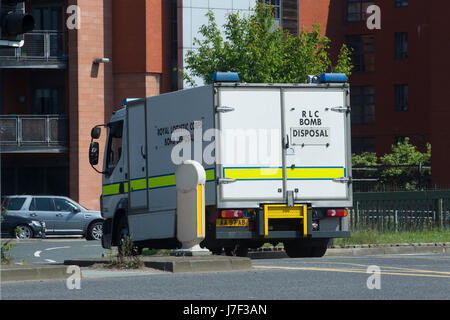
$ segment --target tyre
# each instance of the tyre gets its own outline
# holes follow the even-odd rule
[[[324,256],[326,252],[328,247],[329,239],[320,239],[319,241],[312,246],[312,250],[311,255],[313,257],[322,257]]]
[[[314,246],[312,247],[311,256],[314,257],[323,257],[325,254],[327,250],[327,245],[322,245],[320,246]]]
[[[309,257],[311,254],[311,247],[307,246],[299,241],[291,241],[293,242],[288,242],[284,243],[284,247],[287,255],[291,258],[298,258]]]
[[[245,246],[238,245],[235,251],[236,256],[241,257],[247,257],[248,253],[248,248],[249,247]]]
[[[129,230],[127,220],[125,216],[121,216],[118,226],[118,231],[119,239],[118,249],[119,255],[140,255],[142,252],[142,248],[134,245],[134,244],[127,242],[131,242],[130,238],[129,237]]]
[[[103,222],[99,221],[97,222],[93,222],[89,227],[86,235],[86,239],[89,240],[101,240],[103,232],[102,233],[103,227]]]
[[[33,237],[33,232],[31,228],[29,226],[25,225],[20,225],[15,228],[14,234],[17,239],[29,239]]]
[[[301,240],[286,242],[284,245],[286,253],[289,257],[294,258],[320,257],[324,256],[326,252],[328,243],[328,239],[314,239],[314,241],[309,241]]]
[[[227,256],[234,256],[234,251],[235,251],[234,249],[236,248],[232,247],[225,247],[224,249],[226,257]]]
[[[214,248],[209,248],[209,249],[212,253],[212,254],[216,255],[220,255],[222,254],[223,248],[221,247],[218,247]]]

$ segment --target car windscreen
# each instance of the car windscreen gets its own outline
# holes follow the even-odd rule
[[[21,209],[26,199],[27,198],[6,198],[2,199],[3,208],[7,210],[13,210],[11,211],[19,210]]]

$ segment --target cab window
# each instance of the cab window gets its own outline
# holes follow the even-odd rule
[[[123,121],[119,121],[115,122],[112,122],[108,125],[109,129],[108,147],[107,152],[107,163],[106,167],[108,172],[111,173],[114,169],[119,161],[122,155],[122,141],[123,125]]]

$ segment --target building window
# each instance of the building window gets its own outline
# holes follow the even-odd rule
[[[263,3],[269,4],[273,6],[273,10],[276,26],[276,27],[280,27],[281,26],[282,10],[282,0],[262,0]]]
[[[347,22],[363,21],[367,19],[367,8],[375,3],[375,1],[371,0],[347,0]]]
[[[373,137],[353,137],[352,140],[352,144],[351,148],[353,154],[361,154],[365,152],[375,152],[375,138]]]
[[[352,107],[351,117],[352,125],[370,125],[374,123],[375,117],[374,89],[373,87],[369,86],[354,86],[351,90],[351,109]]]
[[[65,113],[64,106],[64,93],[63,88],[39,88],[34,90],[33,103],[32,107],[33,109],[33,114],[38,115],[60,115]]]
[[[408,33],[406,32],[396,32],[395,35],[395,59],[399,60],[400,59],[406,59],[408,56]]]
[[[395,6],[396,8],[403,7],[408,7],[408,0],[395,0]]]
[[[64,20],[63,13],[63,6],[58,2],[54,3],[34,4],[31,7],[31,12],[35,20],[35,26],[34,30],[38,30],[53,31],[63,31]]]
[[[395,85],[395,111],[400,112],[404,112],[408,111],[408,85],[406,84],[401,84],[399,85]]]
[[[346,43],[348,47],[352,49],[352,61],[354,68],[352,71],[356,73],[359,72],[370,72],[375,71],[374,37],[373,35],[353,35],[346,37]]]

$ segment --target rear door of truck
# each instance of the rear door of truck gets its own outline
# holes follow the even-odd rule
[[[216,104],[218,107],[217,120],[220,133],[217,140],[218,200],[220,207],[239,207],[246,206],[257,207],[263,203],[288,203],[289,198],[296,203],[313,203],[317,206],[332,201],[350,202],[351,195],[347,178],[350,165],[349,134],[348,87],[342,85],[279,85],[243,85],[219,87]]]
[[[219,181],[219,200],[224,206],[227,202],[230,206],[243,206],[247,204],[261,202],[283,202],[283,182],[280,168],[282,164],[281,139],[281,121],[280,90],[276,88],[230,87],[222,87],[218,90],[217,99],[217,117],[219,132],[218,138],[216,138],[216,158]]]
[[[349,158],[349,108],[347,108],[347,91],[341,87],[329,88],[318,86],[314,88],[282,88],[282,101],[284,149],[286,186],[286,191],[293,191],[294,200],[348,200],[350,196],[347,180],[350,159]]]

